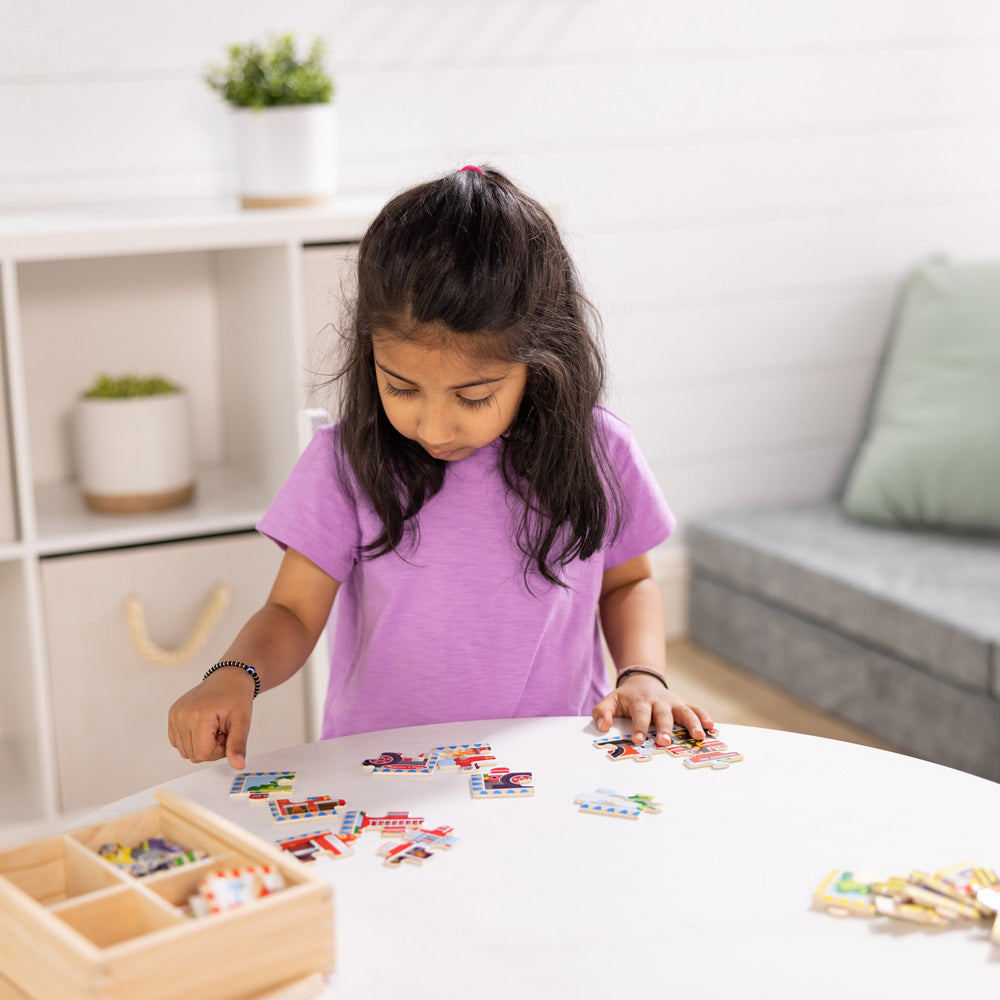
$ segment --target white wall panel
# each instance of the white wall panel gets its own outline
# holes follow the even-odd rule
[[[200,77],[226,44],[281,30],[324,35],[336,71],[341,119],[343,189],[386,194],[466,162],[492,161],[559,211],[587,287],[604,312],[616,406],[632,418],[672,499],[688,515],[722,506],[822,495],[837,479],[853,447],[900,283],[907,269],[935,252],[978,258],[1000,254],[1000,5],[981,0],[716,0],[287,0],[182,0],[159,6],[122,0],[43,0],[8,6],[0,39],[0,119],[9,138],[0,154],[0,208],[231,197],[234,181],[226,110]]]

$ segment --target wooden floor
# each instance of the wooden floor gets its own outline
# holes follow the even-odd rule
[[[668,672],[671,688],[690,702],[706,709],[718,724],[730,723],[802,733],[891,750],[899,750],[848,724],[814,709],[778,688],[755,677],[712,655],[689,641],[681,641],[668,645]]]

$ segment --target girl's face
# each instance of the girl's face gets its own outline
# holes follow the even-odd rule
[[[418,443],[435,458],[450,461],[462,459],[495,440],[509,428],[515,417],[526,386],[527,370],[525,364],[480,360],[454,346],[446,346],[431,338],[413,342],[378,331],[373,339],[374,358],[381,401],[389,421],[400,434]]]

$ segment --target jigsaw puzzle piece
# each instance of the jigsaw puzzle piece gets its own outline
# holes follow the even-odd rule
[[[277,845],[303,863],[313,862],[320,853],[336,858],[352,856],[354,852],[349,843],[327,829],[288,837],[277,840]]]
[[[327,795],[309,797],[299,802],[294,802],[286,798],[267,801],[273,819],[277,823],[287,823],[305,821],[315,821],[320,818],[336,814],[338,807],[346,805],[345,800],[341,799],[334,799]]]
[[[470,777],[470,791],[474,798],[525,797],[534,795],[533,777],[531,772],[513,772],[508,768],[495,768],[487,773],[473,772]]]
[[[271,772],[243,772],[236,775],[230,787],[229,795],[233,797],[245,797],[266,799],[272,795],[291,794],[295,778],[295,771],[273,771]]]

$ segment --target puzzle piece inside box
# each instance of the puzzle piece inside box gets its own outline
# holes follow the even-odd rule
[[[229,796],[267,799],[273,795],[289,795],[292,791],[296,774],[292,771],[273,771],[271,772],[243,772],[236,775],[230,788]]]
[[[221,869],[213,871],[200,881],[197,892],[188,899],[190,913],[197,917],[223,913],[242,906],[251,901],[271,894],[285,888],[286,883],[281,873],[272,866],[264,864],[233,869]]]
[[[474,772],[470,775],[470,790],[473,798],[491,798],[526,797],[534,795],[533,776],[531,772],[514,772],[507,768],[492,768],[488,773]]]
[[[450,850],[460,841],[453,834],[453,828],[449,826],[441,826],[433,829],[421,829],[406,835],[402,843],[383,845],[377,852],[385,858],[384,864],[390,867],[398,867],[403,863],[422,864],[432,858],[437,852]]]
[[[493,753],[491,745],[487,743],[442,746],[434,748],[429,752],[428,756],[437,755],[437,767],[442,770],[452,770],[471,771],[478,770],[480,765],[497,759]]]
[[[327,795],[309,797],[303,800],[294,802],[286,798],[271,800],[267,803],[272,816],[275,822],[280,824],[305,821],[310,821],[314,822],[318,819],[336,814],[339,807],[343,806],[347,803],[342,799],[334,799]]]
[[[378,775],[431,775],[438,766],[438,757],[434,752],[422,757],[406,757],[400,753],[389,751],[384,751],[378,756],[362,761],[362,765],[371,769],[372,773]]]
[[[323,854],[336,858],[353,856],[354,851],[349,842],[343,839],[329,830],[319,830],[276,840],[277,845],[300,861],[306,863],[314,861],[318,855]]]

